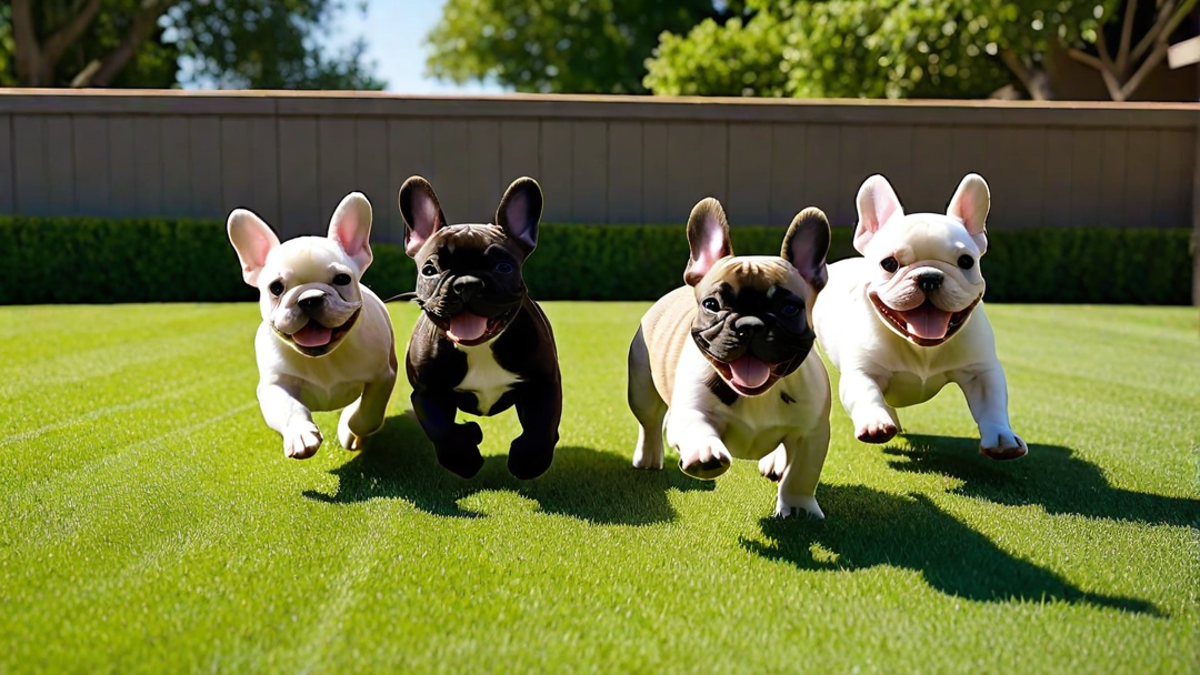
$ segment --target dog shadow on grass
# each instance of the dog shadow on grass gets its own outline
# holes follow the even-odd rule
[[[331,495],[311,490],[303,492],[310,499],[337,504],[352,503],[381,498],[405,499],[421,511],[441,516],[471,518],[487,516],[459,506],[460,500],[482,491],[508,491],[535,501],[543,512],[564,515],[596,523],[639,525],[668,522],[678,517],[668,498],[668,490],[713,490],[713,482],[694,480],[669,467],[661,471],[640,471],[632,468],[629,458],[584,447],[558,446],[552,467],[546,474],[532,481],[519,481],[508,472],[506,455],[486,457],[480,473],[470,480],[461,479],[439,465],[433,448],[417,422],[408,413],[387,418],[383,429],[369,439],[366,449],[333,472],[339,479],[337,490]]]
[[[974,601],[993,602],[1055,600],[1089,604],[1162,617],[1162,612],[1152,603],[1135,598],[1115,597],[1085,592],[1054,573],[1007,553],[986,537],[955,518],[921,494],[895,495],[862,486],[827,485],[820,488],[818,497],[829,519],[820,522],[791,519],[766,518],[761,521],[762,531],[769,543],[743,538],[742,547],[767,559],[788,562],[803,570],[838,572],[859,570],[884,565],[920,572],[928,584],[942,593]]]
[[[911,448],[886,447],[883,452],[896,458],[888,463],[897,470],[922,474],[938,474],[962,481],[962,485],[954,489],[954,493],[999,504],[1012,506],[1038,504],[1051,514],[1072,514],[1092,518],[1177,526],[1200,527],[1200,500],[1130,491],[1111,485],[1099,467],[1078,457],[1070,448],[1052,445],[1030,444],[1029,455],[1011,462],[995,462],[979,457],[977,439],[905,434]]]

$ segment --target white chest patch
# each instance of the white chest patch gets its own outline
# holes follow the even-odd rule
[[[467,356],[468,371],[461,383],[455,387],[455,391],[472,393],[476,396],[478,409],[481,415],[487,416],[500,397],[521,379],[503,368],[496,362],[490,343],[471,347],[455,346]]]

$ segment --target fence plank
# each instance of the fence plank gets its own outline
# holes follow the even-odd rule
[[[161,144],[159,148],[161,153],[162,193],[160,212],[152,215],[171,217],[187,217],[191,215],[191,185],[190,170],[192,166],[189,120],[183,117],[168,117],[160,119],[161,133]]]
[[[836,125],[807,125],[805,140],[806,151],[802,158],[804,162],[804,204],[816,206],[824,211],[833,226],[853,226],[856,219],[853,198],[844,204],[842,195],[847,182],[852,183],[849,189],[856,192],[859,185],[843,175],[840,156],[841,128]]]
[[[714,197],[721,201],[726,200],[727,184],[727,133],[725,125],[714,123],[675,122],[670,123],[667,130],[668,180],[668,208],[670,216],[685,223],[689,213],[696,203],[706,197]]]
[[[641,124],[636,122],[614,122],[609,125],[608,134],[609,141],[607,151],[607,211],[609,223],[626,224],[636,224],[642,222],[643,140]]]
[[[72,118],[68,116],[53,116],[46,121],[46,136],[47,172],[49,187],[50,207],[65,215],[81,215],[75,196],[75,165]]]
[[[24,115],[15,115],[13,119],[14,142],[13,147],[14,184],[16,207],[16,213],[23,215],[48,215],[55,212],[50,208],[50,195],[46,151],[46,118]]]
[[[508,181],[500,176],[501,157],[500,132],[499,122],[494,120],[474,120],[468,123],[469,151],[470,160],[467,179],[470,192],[469,211],[471,220],[485,223],[493,221],[496,209]]]
[[[127,116],[114,116],[107,119],[109,153],[107,170],[110,176],[109,183],[109,204],[110,214],[115,217],[127,217],[137,212],[136,178],[136,149],[134,133],[135,118]]]
[[[1123,225],[1129,227],[1150,227],[1155,226],[1150,217],[1154,209],[1153,201],[1157,171],[1160,167],[1158,133],[1150,130],[1137,130],[1128,132],[1125,169],[1123,178],[1124,196],[1124,212]]]
[[[781,170],[783,181],[777,184],[774,179],[774,155],[778,148],[772,142],[775,129],[769,124],[730,124],[728,128],[728,180],[726,206],[731,224],[742,225],[778,224],[787,220],[788,214],[777,217],[772,213],[773,195],[777,189],[781,195],[781,204],[786,203],[788,193],[794,202],[803,180],[803,171],[793,167],[800,162],[787,161]],[[796,130],[800,131],[799,143],[803,143],[802,128],[790,127],[787,141],[796,141]]]
[[[261,211],[262,207],[255,198],[254,185],[256,178],[253,166],[255,149],[251,130],[252,118],[244,117],[228,117],[221,120],[221,155],[222,211],[224,217],[237,208],[247,208],[262,217],[273,227],[278,227],[278,223],[267,218]]]
[[[153,118],[137,118],[133,128],[135,155],[135,179],[137,210],[136,215],[142,217],[158,217],[166,215],[164,208],[164,154],[162,146],[163,128],[161,121]]]
[[[251,120],[251,141],[253,149],[251,160],[253,191],[253,202],[257,207],[257,213],[271,223],[278,223],[281,219],[281,194],[279,164],[278,133],[278,125],[275,118],[259,117]]]
[[[479,222],[479,216],[471,211],[470,176],[470,147],[467,121],[450,119],[433,121],[433,146],[434,168],[432,182],[444,211],[450,223]]]
[[[1103,158],[1103,148],[1104,132],[1099,130],[1084,130],[1076,129],[1073,133],[1071,213],[1071,225],[1078,227],[1094,227],[1100,224],[1098,219],[1100,207],[1101,169]]]
[[[335,117],[319,117],[317,125],[319,149],[318,166],[319,180],[318,191],[320,196],[318,207],[310,216],[314,234],[326,234],[331,217],[336,207],[346,195],[357,189],[356,172],[356,143],[355,122],[353,118]]]
[[[1185,132],[1173,131],[1159,131],[1158,136],[1158,165],[1154,182],[1153,207],[1149,215],[1152,225],[1162,227],[1164,223],[1176,222],[1190,218],[1191,206],[1185,199],[1180,199],[1177,195],[1189,193],[1193,168],[1186,163],[1187,152],[1193,143],[1193,135]]]
[[[189,122],[189,128],[191,167],[191,189],[190,216],[197,218],[222,218],[222,172],[220,119],[215,117],[194,117]]]
[[[15,151],[12,136],[12,117],[8,115],[0,115],[0,214],[10,214],[15,213],[14,195],[15,191]]]
[[[667,124],[662,122],[642,122],[642,170],[643,182],[641,195],[643,223],[652,224],[682,223],[686,221],[687,212],[681,215],[669,213],[668,200],[669,171],[667,140]]]
[[[913,212],[940,212],[944,210],[955,186],[962,176],[953,176],[951,170],[953,155],[953,135],[951,129],[929,126],[918,126],[913,129],[910,158],[911,162],[908,192],[899,196],[905,208]]]
[[[1063,227],[1072,225],[1071,203],[1074,186],[1072,167],[1073,140],[1071,129],[1053,128],[1046,130],[1044,162],[1043,226],[1052,227]]]
[[[988,173],[985,177],[988,182],[991,193],[991,211],[988,222],[1004,229],[1039,227],[1043,224],[1043,193],[1045,162],[1044,156],[1045,130],[1020,128],[995,128],[988,131]]]
[[[500,180],[505,186],[522,176],[532,177],[542,185],[543,178],[540,163],[540,130],[537,121],[519,120],[505,120],[500,123]],[[550,195],[544,195],[544,199],[549,199]]]
[[[390,230],[398,235],[402,241],[404,226],[398,208],[398,190],[407,178],[414,175],[420,175],[430,180],[433,176],[434,170],[432,121],[423,119],[389,119],[388,124],[388,140],[387,144],[390,180],[389,185],[391,191],[388,199],[391,226]]]
[[[364,194],[372,205],[372,222],[371,241],[383,243],[403,243],[403,228],[398,219],[393,220],[392,214],[399,211],[395,203],[395,191],[399,186],[392,187],[390,183],[389,166],[387,152],[388,143],[387,124],[386,120],[362,117],[354,121],[355,180],[353,189]]]
[[[279,145],[280,207],[279,229],[282,240],[305,234],[318,234],[322,229],[315,219],[320,210],[318,123],[316,118],[310,117],[280,118],[278,131]]]
[[[588,214],[587,223],[605,223],[609,221],[607,192],[608,156],[608,131],[606,122],[577,121],[572,124],[572,159],[571,198],[573,214]]]
[[[1098,197],[1100,212],[1097,224],[1108,227],[1122,227],[1126,225],[1124,218],[1124,186],[1127,140],[1128,136],[1125,130],[1108,129],[1102,132],[1103,138],[1100,183]]]
[[[572,203],[570,197],[572,189],[572,154],[573,150],[572,127],[571,122],[553,121],[543,121],[540,127],[540,163],[543,175],[542,185],[546,200],[543,218],[544,222],[559,223],[573,222]]]
[[[77,212],[82,215],[100,217],[109,215],[110,170],[109,161],[109,136],[107,122],[104,118],[92,116],[78,116],[72,118],[72,134],[74,158],[74,174]]]

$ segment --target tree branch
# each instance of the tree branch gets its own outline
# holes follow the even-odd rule
[[[1104,64],[1096,57],[1073,47],[1068,47],[1067,52],[1068,56],[1101,72],[1105,70]]]
[[[52,69],[59,60],[65,51],[81,37],[99,12],[101,5],[101,0],[88,0],[85,6],[64,26],[45,40],[43,51],[45,60]]]
[[[1002,61],[1018,78],[1033,100],[1048,100],[1054,97],[1050,90],[1044,73],[1039,73],[1028,67],[1012,49],[1006,48],[1001,50],[1000,55]]]
[[[1123,101],[1133,94],[1143,81],[1162,61],[1166,57],[1168,50],[1168,44],[1164,38],[1147,58],[1132,77],[1120,88],[1121,99],[1113,99]]]
[[[1159,13],[1153,25],[1142,38],[1132,52],[1132,61],[1137,62],[1155,42],[1169,21],[1174,9],[1175,0],[1166,0],[1158,9]]]
[[[18,81],[23,86],[35,87],[45,84],[42,80],[43,71],[42,56],[35,31],[30,0],[13,0],[11,8],[15,49],[15,58]]]
[[[108,87],[137,50],[154,32],[158,20],[176,0],[143,0],[140,10],[127,34],[118,46],[101,60],[99,67],[89,64],[72,82],[72,86],[85,87]],[[89,78],[87,70],[93,70]]]
[[[1138,3],[1137,0],[1127,0],[1125,14],[1117,56],[1116,62],[1117,70],[1122,74],[1126,73],[1129,66],[1129,57],[1132,38],[1133,23]]]
[[[1115,71],[1116,69],[1108,50],[1103,30],[1103,26],[1098,26],[1096,32],[1097,36],[1096,45],[1099,56],[1106,70]]]

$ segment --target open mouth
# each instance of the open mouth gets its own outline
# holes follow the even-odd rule
[[[942,344],[960,330],[983,296],[978,297],[965,309],[955,312],[951,312],[938,308],[928,299],[918,307],[904,312],[890,308],[873,291],[869,295],[879,315],[883,317],[895,331],[919,346],[934,346]]]
[[[329,353],[345,337],[356,322],[361,311],[361,307],[355,311],[348,320],[339,326],[332,328],[323,325],[315,319],[311,319],[302,327],[290,335],[282,332],[272,326],[276,334],[282,338],[298,351],[308,356],[319,356]]]
[[[451,341],[464,346],[475,346],[488,342],[504,329],[515,310],[489,318],[469,312],[463,312],[448,319],[435,316],[427,313],[431,321],[438,326]]]
[[[746,355],[727,363],[716,359],[703,350],[701,350],[726,383],[739,395],[748,397],[760,395],[768,391],[778,378],[775,372],[775,366],[754,356]]]

